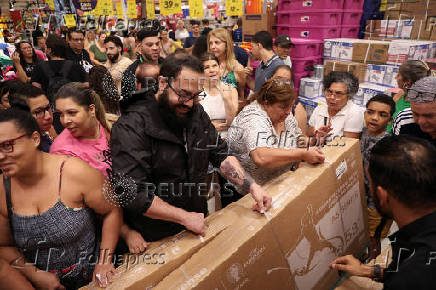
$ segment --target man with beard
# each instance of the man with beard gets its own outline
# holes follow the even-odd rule
[[[200,80],[203,75],[203,65],[197,58],[187,55],[175,57],[171,55],[165,60],[161,67],[157,86],[147,85],[145,89],[141,89],[141,97],[134,98],[112,129],[111,144],[114,174],[134,179],[137,191],[133,199],[124,205],[125,222],[130,228],[140,233],[146,241],[155,241],[175,234],[185,229],[201,235],[205,234],[206,230],[204,217],[207,213],[206,190],[206,180],[209,162],[220,169],[222,175],[230,181],[242,187],[246,193],[251,193],[256,203],[253,208],[260,212],[266,211],[271,205],[271,197],[246,174],[235,157],[229,156],[227,144],[221,139],[207,115],[199,103],[202,92]],[[116,193],[122,197],[123,192]]]
[[[383,269],[379,265],[369,266],[362,264],[351,255],[341,257],[336,259],[330,264],[331,268],[353,275],[381,280],[384,284],[384,289],[432,289],[436,282],[436,149],[425,140],[409,136],[389,136],[379,141],[372,149],[368,170],[368,176],[375,205],[380,214],[389,218],[393,218],[398,225],[399,230],[389,237],[392,247],[392,261],[387,268]]]
[[[121,87],[121,98],[128,97],[135,89],[135,73],[140,63],[144,63],[161,64],[163,60],[160,56],[160,41],[158,35],[160,26],[157,28],[153,26],[142,29],[138,32],[137,36],[138,44],[137,51],[139,52],[138,59],[130,65],[124,73],[123,72]]]
[[[122,56],[123,48],[123,44],[120,38],[116,36],[107,36],[104,41],[106,50],[107,58],[107,62],[104,64],[110,73],[119,92],[120,95],[121,91],[121,82],[122,76],[124,72],[132,63],[132,62],[129,58]]]

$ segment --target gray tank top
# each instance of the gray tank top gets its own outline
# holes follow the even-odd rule
[[[61,279],[88,280],[92,278],[93,266],[98,256],[98,244],[96,236],[96,225],[95,214],[93,210],[89,208],[72,209],[63,204],[60,194],[61,190],[62,172],[63,167],[66,160],[61,163],[60,171],[58,200],[53,207],[43,213],[29,216],[24,216],[14,213],[11,198],[11,180],[4,177],[4,181],[8,214],[11,231],[15,244],[25,257],[28,263],[32,263],[41,270],[56,273]]]

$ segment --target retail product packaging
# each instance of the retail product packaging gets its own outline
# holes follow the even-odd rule
[[[326,158],[325,164],[314,166],[303,164],[294,172],[288,172],[263,186],[273,196],[273,207],[264,215],[252,211],[253,201],[249,195],[238,201],[233,209],[237,213],[238,217],[231,226],[225,229],[204,247],[191,256],[186,262],[161,281],[154,289],[326,289],[330,289],[338,279],[338,272],[330,269],[327,265],[336,257],[346,254],[353,254],[358,256],[367,243],[368,239],[363,180],[362,162],[358,140],[343,138],[334,141],[323,148]]]
[[[250,42],[255,33],[263,30],[268,31],[272,34],[272,28],[275,24],[276,17],[274,16],[275,12],[271,11],[270,14],[248,15],[242,15],[242,28],[244,41]]]
[[[174,236],[166,238],[160,241],[149,243],[146,253],[138,255],[132,254],[125,256],[126,262],[116,269],[115,280],[106,289],[111,289],[115,290],[122,289],[144,289],[153,287],[171,272],[185,262],[191,256],[210,241],[217,235],[234,222],[237,218],[236,213],[230,209],[235,205],[229,205],[229,206],[207,217],[206,221],[208,228],[206,236],[201,237],[188,231],[184,231]],[[84,290],[98,289],[97,283],[93,282],[87,286],[80,289]]]
[[[408,60],[422,60],[428,58],[432,58],[434,53],[432,48],[434,47],[433,42],[429,41],[424,41],[402,40],[393,40],[389,47],[388,55],[387,64],[400,65]]]
[[[371,83],[364,82],[359,85],[359,87],[358,91],[354,97],[353,95],[352,101],[357,105],[362,106],[360,107],[365,107],[369,99],[378,94],[382,94],[386,92],[389,88],[388,87],[375,84]]]
[[[386,64],[389,46],[389,42],[381,41],[358,39],[337,38],[335,39],[324,39],[324,60],[344,60],[364,63],[381,64]]]
[[[435,25],[431,17],[425,20],[411,19],[405,19],[402,17],[398,17],[397,19],[381,20],[368,20],[366,24],[365,31],[365,39],[372,39],[376,38],[389,39],[401,39],[424,40],[429,40]]]
[[[324,71],[324,75],[328,75],[331,71],[346,71],[350,72],[359,79],[359,83],[365,81],[365,76],[367,68],[366,64],[348,61],[346,61],[326,60],[325,63]]]
[[[299,95],[311,99],[323,96],[323,83],[321,79],[309,78],[303,78],[300,80]]]
[[[365,82],[373,83],[379,85],[390,87],[397,87],[397,83],[396,78],[399,70],[399,66],[385,65],[368,65],[367,68],[365,78]]]
[[[254,202],[250,194],[207,218],[207,235],[202,239],[188,231],[154,244],[148,253],[164,253],[165,264],[153,265],[139,264],[116,275],[112,284],[107,289],[187,289],[330,289],[339,278],[338,272],[330,269],[327,264],[340,255],[353,254],[358,257],[367,245],[369,238],[368,234],[362,163],[359,140],[346,138],[337,138],[322,148],[326,158],[325,163],[318,165],[309,165],[303,162],[296,171],[290,171],[267,183],[264,188],[272,197],[273,202],[272,207],[267,213],[261,214],[252,210]],[[83,289],[96,289],[95,283]]]

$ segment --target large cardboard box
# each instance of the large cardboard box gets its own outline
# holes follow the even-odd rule
[[[324,71],[324,75],[328,75],[331,71],[345,71],[350,72],[359,79],[359,83],[365,81],[365,76],[367,68],[366,64],[348,61],[347,61],[326,60],[325,63]]]
[[[385,64],[388,56],[389,42],[384,41],[380,41],[360,39],[355,39],[340,38],[336,39],[324,39],[324,59],[331,60],[344,60],[364,63],[381,64]]]
[[[396,78],[399,70],[399,66],[385,65],[367,65],[367,68],[365,76],[365,82],[367,82],[379,85],[390,87],[397,87],[397,83]]]
[[[249,15],[242,15],[242,28],[244,41],[250,41],[256,32],[264,30],[272,33],[272,28],[275,23],[275,17],[273,17],[274,11],[269,14]]]
[[[130,254],[126,257],[126,262],[116,269],[116,277],[113,282],[106,289],[111,289],[115,290],[122,289],[142,289],[154,287],[159,282],[166,276],[186,261],[191,256],[234,222],[237,218],[236,213],[232,210],[233,204],[207,217],[206,221],[208,228],[206,236],[201,237],[188,231],[184,231],[174,236],[166,238],[157,242],[150,243],[145,253],[140,255]],[[82,288],[83,290],[100,289],[93,281],[90,285]]]
[[[253,200],[248,195],[240,200],[232,210],[238,212],[238,217],[231,226],[225,229],[184,263],[165,278],[157,285],[156,289],[324,289],[330,289],[338,279],[338,273],[328,268],[328,264],[338,256],[346,254],[359,255],[368,241],[367,216],[366,217],[362,164],[358,140],[345,138],[334,141],[322,149],[326,156],[326,163],[315,166],[304,164],[294,172],[288,172],[265,185],[265,189],[273,196],[273,206],[264,216],[252,211]]]

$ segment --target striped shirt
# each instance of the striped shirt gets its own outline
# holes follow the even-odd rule
[[[406,108],[398,113],[393,122],[392,130],[392,134],[396,135],[400,135],[401,130],[402,126],[403,126],[414,123],[413,115],[411,109],[412,108]]]

